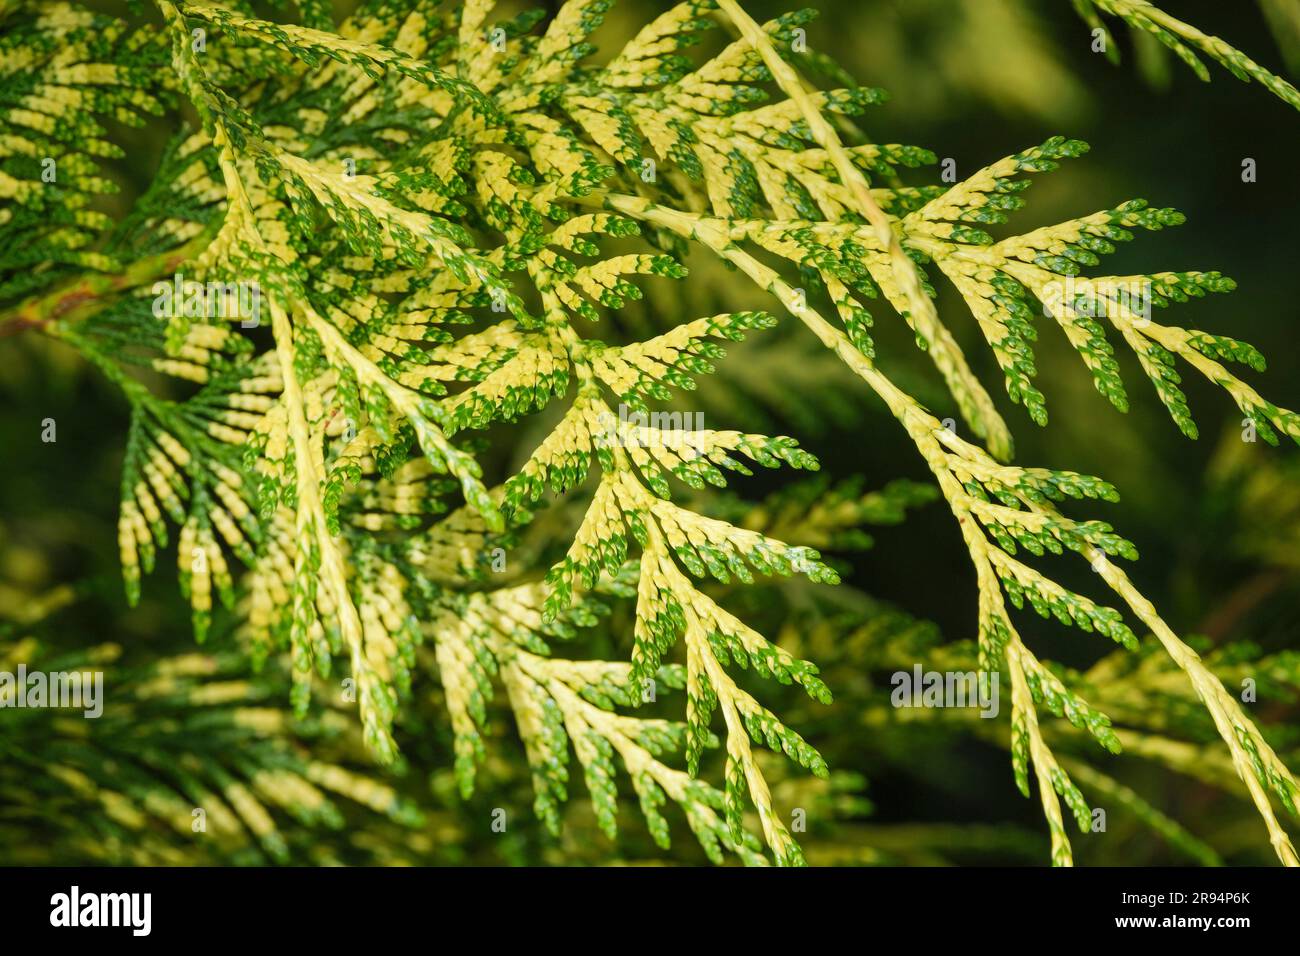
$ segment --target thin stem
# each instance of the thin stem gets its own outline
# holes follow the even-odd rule
[[[73,322],[89,317],[109,305],[118,294],[146,285],[168,274],[173,273],[182,265],[201,253],[212,239],[206,230],[203,234],[175,249],[137,260],[120,273],[114,274],[91,273],[74,279],[49,292],[30,297],[0,318],[0,338],[16,335],[32,329],[43,329],[58,321]]]

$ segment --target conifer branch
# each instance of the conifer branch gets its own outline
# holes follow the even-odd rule
[[[874,228],[879,245],[888,250],[891,271],[908,304],[904,317],[909,319],[948,383],[973,431],[987,441],[992,454],[1005,461],[1013,455],[1011,434],[983,387],[968,367],[960,348],[939,318],[933,304],[924,291],[915,264],[905,255],[890,219],[875,200],[861,172],[845,151],[836,132],[804,89],[800,77],[773,48],[768,36],[735,0],[718,0],[719,7],[736,25],[745,39],[760,55],[780,89],[790,98],[819,146],[826,151],[842,183],[850,188],[857,209]]]
[[[769,638],[722,597],[755,592],[759,576],[836,585],[840,573],[819,548],[864,540],[847,529],[872,509],[835,491],[797,522],[742,515],[717,492],[753,467],[819,468],[794,438],[704,425],[662,408],[723,365],[726,344],[773,334],[767,312],[654,310],[648,325],[630,310],[648,286],[684,280],[683,253],[700,245],[770,295],[883,402],[921,455],[960,530],[977,582],[978,669],[1010,676],[1012,773],[1027,797],[1031,764],[1057,865],[1073,862],[1063,809],[1085,828],[1089,811],[1071,775],[1080,764],[1053,751],[1069,727],[1111,753],[1128,743],[1171,764],[1187,761],[1173,744],[1114,726],[1098,701],[1131,713],[1131,702],[1035,656],[1011,619],[1023,606],[1136,652],[1143,646],[1120,613],[1058,583],[1035,565],[1043,554],[1079,553],[1154,637],[1199,698],[1241,781],[1284,864],[1300,864],[1269,800],[1294,810],[1298,785],[1283,761],[1202,660],[1111,561],[1138,552],[1106,522],[1064,514],[1058,502],[1118,498],[1101,478],[1011,464],[1012,434],[932,301],[931,272],[955,286],[1002,373],[1008,397],[1043,426],[1047,399],[1034,383],[1035,312],[1053,321],[1112,405],[1129,407],[1110,336],[1127,344],[1182,433],[1198,434],[1175,365],[1180,360],[1225,390],[1266,441],[1300,437],[1300,420],[1227,370],[1232,361],[1263,371],[1263,356],[1238,339],[1153,321],[1129,296],[1136,289],[1156,307],[1233,287],[1216,271],[1085,276],[1134,231],[1179,225],[1182,214],[1137,200],[999,240],[983,227],[1004,224],[1032,177],[1086,152],[1086,144],[1060,136],[993,162],[957,183],[908,186],[897,170],[936,161],[915,145],[861,142],[851,117],[884,99],[880,90],[814,90],[781,51],[807,13],[756,23],[736,0],[688,0],[658,17],[604,64],[591,63],[604,0],[569,0],[537,36],[533,15],[493,25],[491,0],[444,13],[421,1],[366,5],[336,29],[319,5],[287,24],[199,0],[155,2],[163,24],[128,33],[116,19],[6,5],[31,62],[0,41],[0,68],[18,76],[19,106],[0,90],[1,189],[0,236],[31,251],[0,254],[1,336],[36,328],[71,344],[123,391],[131,407],[118,537],[129,600],[177,525],[179,580],[201,640],[221,599],[254,661],[284,655],[294,713],[305,718],[338,659],[354,683],[363,739],[378,760],[396,763],[399,724],[427,671],[440,679],[460,791],[472,790],[496,687],[515,717],[541,826],[556,833],[575,755],[601,832],[615,835],[621,762],[655,842],[667,845],[666,800],[677,804],[710,860],[805,863],[759,743],[822,780],[829,760],[778,715],[781,684],[828,708],[832,693],[816,665]],[[84,206],[107,188],[90,157],[113,154],[98,117],[160,112],[178,91],[200,117],[197,131],[181,122],[153,184],[118,228]],[[880,297],[908,323],[978,443],[961,438],[877,365],[865,300]],[[1139,0],[1082,0],[1089,23],[1106,13],[1150,32],[1202,72],[1194,48],[1298,106],[1296,91],[1238,52]],[[205,300],[190,308],[152,308],[144,287],[186,267],[201,284],[254,287],[270,315],[270,342]],[[550,656],[550,643],[596,623],[606,599],[626,606],[630,627],[610,635],[625,661]],[[477,454],[533,415],[538,424],[521,463],[488,482]],[[685,691],[683,723],[630,715],[660,687]],[[1206,854],[1109,777],[1082,770],[1082,784],[1120,794],[1158,830]],[[738,37],[698,65],[683,52],[722,19]],[[181,381],[180,397],[150,390],[126,370],[134,364]],[[32,161],[58,154],[68,179],[46,191]],[[217,29],[211,52],[194,43],[193,22]],[[769,682],[753,692],[734,673],[749,668]],[[717,745],[720,787],[704,783]],[[301,779],[319,784],[334,772],[314,766]]]

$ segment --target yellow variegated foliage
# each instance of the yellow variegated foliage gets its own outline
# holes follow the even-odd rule
[[[1183,432],[1196,434],[1174,364],[1178,358],[1226,390],[1265,439],[1300,438],[1300,417],[1267,401],[1221,363],[1264,364],[1245,342],[1150,321],[1150,308],[1232,287],[1218,272],[1083,276],[1135,228],[1158,230],[1183,218],[1139,201],[998,240],[982,227],[1004,224],[1029,179],[1087,148],[1061,136],[993,163],[958,183],[903,184],[901,171],[935,162],[929,149],[861,141],[850,119],[885,99],[873,88],[812,90],[800,71],[799,44],[811,11],[756,23],[737,0],[685,0],[598,64],[593,40],[610,0],[568,0],[543,28],[538,14],[500,21],[492,0],[447,9],[430,0],[368,2],[337,26],[313,3],[297,23],[260,20],[247,4],[156,0],[137,26],[55,2],[6,3],[0,45],[0,300],[16,300],[6,325],[41,328],[69,343],[119,385],[131,405],[118,540],[130,599],[177,525],[178,572],[201,641],[221,603],[254,660],[287,659],[295,715],[307,718],[323,687],[356,707],[365,743],[381,762],[398,762],[404,713],[436,673],[445,699],[460,790],[468,797],[486,755],[490,707],[509,707],[531,771],[538,818],[557,830],[575,753],[601,830],[615,833],[621,764],[656,842],[667,845],[666,800],[677,805],[709,858],[797,865],[805,860],[755,744],[827,778],[826,759],[763,701],[772,683],[796,685],[821,707],[832,701],[816,665],[771,642],[718,595],[767,575],[835,585],[840,575],[818,549],[863,545],[848,527],[900,515],[899,489],[874,497],[824,489],[790,513],[735,515],[704,493],[758,466],[816,470],[819,462],[789,437],[752,434],[669,405],[727,359],[724,346],[779,323],[765,311],[654,314],[654,334],[641,335],[621,312],[651,285],[687,281],[686,253],[719,258],[831,352],[882,401],[912,441],[958,523],[979,583],[977,659],[981,670],[1010,677],[1012,768],[1027,797],[1031,766],[1058,864],[1072,862],[1060,800],[1085,830],[1089,808],[1077,783],[1118,793],[1107,777],[1054,753],[1048,713],[1084,729],[1109,751],[1125,745],[1109,716],[1026,646],[1010,612],[1023,606],[1135,649],[1140,642],[1120,612],[1056,583],[1021,554],[1077,552],[1151,633],[1203,703],[1283,863],[1300,863],[1270,800],[1294,809],[1300,785],[1220,681],[1110,559],[1137,554],[1107,523],[1062,515],[1060,501],[1117,497],[1100,478],[1014,465],[1011,431],[932,300],[939,274],[956,286],[1004,374],[1008,396],[1044,424],[1046,399],[1034,384],[1035,310],[1052,317],[1112,404],[1128,406],[1106,326],[1126,342]],[[272,856],[281,855],[271,805],[322,814],[327,790],[390,813],[391,792],[338,766],[310,761],[215,779],[214,828],[242,824]],[[89,208],[111,185],[93,158],[116,155],[102,123],[165,110],[176,129],[151,186],[120,223]],[[870,299],[888,305],[925,351],[976,441],[963,440],[880,369],[871,335]],[[1083,0],[1082,14],[1120,16],[1198,67],[1196,49],[1299,106],[1295,90],[1239,53],[1140,0]],[[553,657],[551,645],[595,624],[615,606],[621,661]],[[634,713],[682,690],[685,722]],[[241,710],[234,724],[253,732],[282,718]],[[713,56],[689,50],[716,27],[728,31]],[[178,380],[166,398],[129,366]],[[110,812],[131,831],[141,810],[126,802]],[[507,435],[507,466],[481,466]],[[716,746],[720,787],[702,780]],[[770,681],[758,687],[736,678],[742,668]],[[90,787],[71,769],[62,784]]]

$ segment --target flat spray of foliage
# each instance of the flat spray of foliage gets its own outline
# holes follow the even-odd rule
[[[455,739],[457,781],[467,797],[486,754],[487,707],[504,695],[528,756],[538,817],[555,829],[575,771],[581,773],[601,829],[614,833],[624,773],[655,840],[667,845],[669,812],[682,814],[710,858],[798,865],[804,856],[773,796],[756,748],[771,748],[815,776],[829,772],[821,753],[736,679],[744,668],[830,707],[833,692],[817,669],[721,606],[717,588],[775,574],[838,583],[818,549],[784,543],[774,513],[723,507],[722,486],[755,467],[813,470],[819,463],[792,438],[704,428],[653,411],[724,359],[724,345],[789,321],[801,325],[881,399],[915,445],[959,526],[978,580],[978,642],[969,661],[1008,680],[1011,759],[1019,789],[1042,800],[1055,864],[1072,862],[1061,803],[1086,831],[1090,811],[1079,785],[1110,794],[1204,861],[1214,854],[1132,792],[1048,744],[1054,715],[1114,752],[1140,736],[1114,727],[1102,705],[1140,716],[1143,679],[1104,659],[1114,679],[1047,666],[1020,637],[1012,612],[1025,606],[1168,665],[1195,693],[1283,863],[1298,864],[1271,799],[1296,812],[1297,781],[1235,699],[1120,568],[1137,550],[1089,510],[1118,494],[1104,479],[1013,463],[1012,434],[945,323],[974,320],[1004,373],[1007,396],[1042,426],[1049,402],[1036,385],[1033,345],[1045,322],[1066,338],[1109,403],[1128,408],[1113,342],[1131,349],[1180,430],[1197,435],[1179,380],[1187,369],[1220,385],[1266,441],[1300,437],[1300,418],[1260,396],[1227,366],[1264,362],[1245,342],[1155,321],[1115,290],[1145,288],[1157,308],[1233,287],[1215,271],[1089,276],[1118,242],[1183,222],[1180,213],[1134,200],[1023,234],[995,235],[1034,178],[1088,150],[1064,136],[1012,153],[954,184],[904,185],[897,171],[936,162],[926,148],[866,142],[851,120],[885,98],[871,87],[818,90],[801,75],[846,75],[805,48],[806,11],[757,24],[736,0],[688,0],[657,17],[603,64],[590,43],[610,0],[568,0],[556,14],[494,19],[491,1],[367,0],[341,25],[323,0],[299,0],[296,23],[264,21],[245,2],[142,2],[130,24],[62,2],[1,0],[0,14],[0,295],[5,333],[34,328],[70,344],[120,387],[130,405],[118,540],[129,598],[173,534],[198,639],[208,633],[214,599],[234,611],[239,646],[257,663],[287,659],[292,709],[306,717],[344,681],[357,707],[367,749],[383,763],[400,759],[393,731],[410,696],[436,672]],[[681,261],[690,250],[726,261],[736,281],[770,292],[772,311],[663,316],[660,335],[634,340],[619,315],[646,283],[691,282]],[[1200,73],[1204,56],[1300,107],[1298,92],[1237,51],[1139,0],[1073,0],[1089,24],[1116,18],[1153,35]],[[107,129],[169,116],[176,128],[150,187],[121,222],[93,210],[96,197],[113,189],[98,161],[122,154]],[[943,424],[878,367],[870,328],[882,316],[906,322],[950,393],[969,439]],[[250,781],[236,810],[261,822],[254,798],[358,790],[296,744],[284,753],[213,753]],[[792,536],[850,525],[926,497],[903,484],[875,498],[821,484],[785,524]],[[618,606],[635,607],[621,660],[566,659],[551,652]],[[500,485],[487,482],[475,454],[539,413],[551,429]],[[1069,550],[1091,565],[1119,606],[1098,603],[1053,581],[1033,558]],[[179,707],[214,665],[176,659],[135,677]],[[179,274],[210,287],[255,291],[253,315],[218,297],[162,309],[157,288]],[[955,285],[971,314],[939,318],[931,282]],[[159,396],[133,368],[194,383],[182,401]],[[656,695],[683,700],[683,722],[635,716]],[[170,762],[159,750],[156,771],[184,793],[195,754]],[[241,712],[223,707],[220,740],[241,749]],[[723,38],[716,56],[692,58],[690,48],[711,33]],[[716,782],[698,774],[710,748],[725,754]],[[369,802],[389,815],[407,813],[377,790]],[[135,811],[166,818],[170,808],[151,800]]]

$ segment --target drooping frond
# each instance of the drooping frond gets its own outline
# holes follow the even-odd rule
[[[1100,14],[1117,17],[1134,30],[1152,36],[1192,70],[1199,79],[1209,82],[1211,73],[1197,53],[1206,55],[1244,82],[1256,81],[1292,107],[1300,110],[1300,92],[1290,83],[1264,68],[1244,53],[1217,36],[1207,35],[1192,25],[1178,19],[1146,0],[1072,0],[1075,9],[1088,25],[1101,34],[1108,43],[1107,53],[1113,55],[1114,41]]]
[[[10,865],[66,865],[91,860],[108,865],[177,865],[202,860],[215,864],[311,862],[321,864],[374,860],[362,843],[351,840],[349,822],[390,823],[407,830],[422,825],[421,811],[365,768],[366,758],[345,714],[329,709],[299,723],[283,707],[286,683],[278,669],[254,676],[238,654],[179,654],[139,664],[114,643],[70,650],[45,625],[18,627],[0,624],[0,664],[8,677],[25,676],[23,687],[5,686],[5,695],[24,694],[27,709],[14,706],[12,696],[0,711],[0,793],[7,809],[0,823],[0,859]],[[36,694],[51,694],[48,706],[75,704],[83,710],[45,711]],[[73,685],[80,697],[64,701]]]
[[[106,176],[102,161],[123,156],[122,148],[110,138],[105,122],[139,126],[148,115],[161,113],[168,93],[156,88],[153,76],[163,60],[164,48],[152,31],[133,30],[119,20],[62,2],[35,5],[8,4],[0,12],[0,203],[0,299],[34,292],[78,269],[111,272],[117,260],[94,249],[95,242],[113,221],[93,206],[97,197],[116,191],[117,185]]]

